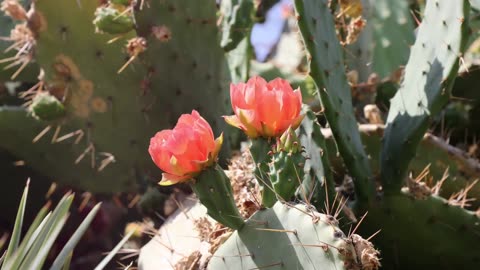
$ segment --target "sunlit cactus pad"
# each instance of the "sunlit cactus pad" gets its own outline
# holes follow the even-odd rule
[[[260,210],[250,218],[242,229],[234,232],[230,237],[217,251],[211,259],[208,269],[240,269],[261,269],[265,268],[272,269],[363,269],[357,255],[353,241],[354,237],[348,237],[337,227],[338,221],[332,216],[321,214],[306,205],[301,204],[295,205],[284,204],[277,202],[273,208]],[[372,249],[374,256],[376,251]]]

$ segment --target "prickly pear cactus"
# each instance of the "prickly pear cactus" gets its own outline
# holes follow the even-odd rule
[[[115,192],[132,189],[148,180],[154,183],[160,179],[160,172],[154,165],[146,151],[150,137],[160,128],[172,128],[180,114],[196,109],[208,120],[215,132],[219,135],[224,125],[221,115],[228,115],[226,106],[229,102],[227,95],[228,70],[223,52],[218,43],[214,1],[208,4],[198,2],[198,6],[189,1],[149,1],[135,9],[136,28],[142,37],[137,37],[134,30],[120,36],[96,32],[94,21],[99,2],[94,0],[72,1],[37,0],[29,14],[29,25],[36,42],[35,53],[36,59],[45,72],[42,82],[26,96],[32,98],[38,90],[47,91],[63,103],[66,114],[46,123],[38,123],[29,118],[26,111],[8,108],[2,110],[0,133],[3,139],[0,144],[36,169],[62,183],[96,192]],[[229,148],[227,142],[222,151],[227,157]]]
[[[297,190],[297,197],[303,198],[302,200],[310,203],[319,209],[323,207],[327,195],[332,201],[335,193],[335,182],[334,182],[329,153],[326,140],[322,133],[320,124],[318,123],[317,116],[310,110],[304,107],[305,116],[299,129],[299,137],[301,144],[304,148],[305,154],[307,158],[305,161],[302,185]],[[337,149],[329,149],[334,151],[335,153]],[[324,192],[326,188],[328,192]]]
[[[401,66],[406,64],[410,50],[410,46],[414,40],[414,29],[408,1],[386,0],[370,0],[370,5],[372,14],[371,19],[367,18],[367,23],[371,23],[373,39],[374,39],[372,53],[373,72],[377,73],[382,78],[387,77]],[[372,46],[371,41],[368,46]]]
[[[21,49],[32,45],[29,40],[25,38],[23,29],[28,29],[24,23],[27,18],[26,10],[28,10],[27,5],[32,1],[22,0],[2,0],[0,3],[0,82],[5,81],[16,80],[26,82],[33,82],[37,80],[39,69],[38,65],[32,61],[30,53],[21,53]],[[17,43],[17,46],[12,46],[12,43]]]
[[[176,119],[180,112],[195,109],[205,117],[216,131],[224,128],[225,124],[221,117],[222,113],[226,113],[226,106],[230,106],[228,95],[229,72],[223,51],[218,44],[218,30],[216,24],[215,2],[193,2],[186,0],[169,0],[165,1],[151,1],[135,13],[137,34],[147,40],[148,48],[142,56],[142,60],[148,69],[144,82],[147,91],[155,91],[158,95],[153,106],[153,113],[161,114],[166,108],[170,109],[172,117]],[[184,100],[190,100],[192,104],[184,104]],[[182,100],[182,103],[178,103],[173,100]],[[185,74],[189,74],[186,80]]]
[[[367,217],[359,228],[360,234],[365,235],[371,235],[381,229],[379,235],[373,238],[374,245],[382,251],[382,264],[392,269],[475,269],[479,266],[480,254],[480,218],[474,213],[460,208],[437,196],[427,196],[423,198],[414,198],[415,194],[411,192],[403,194],[388,196],[369,209]],[[411,254],[421,254],[413,259]]]
[[[338,149],[347,167],[355,182],[356,195],[365,201],[369,201],[374,195],[374,188],[371,183],[372,175],[358,130],[358,125],[354,113],[352,103],[351,90],[346,78],[342,48],[338,40],[333,17],[327,0],[295,0],[295,5],[298,15],[298,25],[307,49],[310,55],[310,73],[318,88],[322,104],[325,109],[325,114],[338,145]]]
[[[408,59],[411,45],[414,41],[414,27],[413,20],[408,1],[386,0],[362,0],[363,10],[363,17],[366,21],[366,26],[360,34],[358,38],[357,42],[346,47],[346,56],[349,68],[357,70],[360,76],[360,81],[366,81],[371,72],[375,73],[382,79],[389,76],[402,66],[406,64]]]
[[[272,153],[272,159],[269,165],[270,169],[270,180],[277,196],[282,200],[289,201],[294,195],[296,190],[300,185],[304,177],[304,168],[306,159],[303,153],[302,146],[294,130],[289,127],[278,140],[276,145]]]
[[[221,245],[211,259],[207,270],[228,269],[235,270],[272,268],[271,269],[356,269],[376,269],[375,267],[371,268],[363,267],[361,263],[368,263],[356,254],[363,254],[355,249],[355,242],[358,238],[345,235],[338,227],[338,222],[334,217],[321,214],[305,205],[288,205],[277,202],[273,208],[261,210],[252,216],[242,229],[234,232],[225,243]],[[371,247],[363,253],[372,254],[371,260],[378,268],[378,260],[376,260],[377,251]]]
[[[381,176],[385,192],[398,192],[404,181],[409,163],[414,156],[419,143],[427,129],[434,115],[438,113],[449,100],[451,89],[459,68],[459,58],[464,50],[468,35],[468,29],[467,24],[469,12],[469,1],[430,0],[427,3],[423,20],[419,28],[416,42],[412,48],[409,60],[405,69],[404,81],[391,102],[384,139],[381,159]]]

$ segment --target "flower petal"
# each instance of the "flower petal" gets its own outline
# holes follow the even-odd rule
[[[162,179],[159,183],[159,185],[166,186],[172,185],[177,183],[185,181],[190,179],[191,177],[187,175],[181,176],[177,176],[172,174],[164,173],[162,175]]]

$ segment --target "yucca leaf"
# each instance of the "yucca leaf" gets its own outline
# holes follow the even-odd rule
[[[70,268],[71,259],[73,254],[73,251],[67,255],[66,260],[64,263],[64,264],[62,268],[62,270],[69,270]]]
[[[45,240],[40,247],[39,252],[34,254],[33,261],[23,269],[41,270],[46,258],[52,247],[60,232],[63,228],[68,218],[69,213],[67,213],[53,223],[50,231]]]
[[[89,213],[66,244],[57,257],[49,270],[60,270],[67,260],[72,254],[73,250],[84,234],[88,228],[95,217],[101,206],[101,203],[98,203]]]
[[[28,252],[40,234],[44,229],[46,225],[49,221],[52,213],[48,213],[44,219],[42,221],[35,231],[34,231],[29,239],[24,239],[20,245],[18,249],[14,254],[9,260],[5,260],[4,265],[2,266],[6,267],[1,269],[18,269],[25,258]]]
[[[32,223],[29,228],[27,232],[22,240],[22,243],[29,240],[30,238],[37,228],[41,223],[43,221],[47,214],[50,209],[51,203],[49,202],[43,206],[40,210]]]
[[[42,250],[46,243],[50,238],[51,235],[56,233],[56,226],[60,223],[65,223],[67,214],[73,200],[74,195],[65,195],[61,200],[53,212],[51,216],[46,225],[40,233],[32,247],[28,252],[25,257],[25,258],[20,267],[20,269],[34,269],[31,268]]]
[[[21,234],[23,223],[23,221],[25,210],[29,187],[29,184],[30,180],[28,179],[19,205],[13,230],[10,242],[9,243],[7,251],[4,258],[5,261],[8,261],[9,259],[14,253],[17,249],[19,245]],[[2,270],[6,269],[3,264]]]

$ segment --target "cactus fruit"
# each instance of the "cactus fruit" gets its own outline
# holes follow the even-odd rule
[[[270,180],[274,190],[279,199],[283,201],[288,201],[292,198],[304,177],[304,167],[306,159],[303,155],[302,146],[295,132],[292,128],[288,128],[280,138],[277,138],[277,144],[273,147],[272,160],[269,165],[270,169]]]
[[[262,198],[262,205],[266,207],[272,207],[277,200],[272,185],[269,174],[270,169],[268,163],[269,153],[272,147],[272,142],[269,142],[266,138],[259,138],[253,139],[250,148],[250,152],[252,156],[253,160],[255,164],[255,169],[254,174],[260,187]]]
[[[346,77],[342,49],[339,43],[335,29],[333,16],[328,5],[329,1],[323,0],[312,1],[308,0],[294,0],[298,17],[298,23],[305,44],[310,54],[310,73],[318,88],[322,104],[325,109],[325,114],[331,127],[341,155],[350,173],[354,179],[356,195],[367,203],[374,197],[374,187],[372,183],[372,175],[365,152],[362,145],[352,105],[351,90]]]
[[[208,270],[227,269],[235,270],[272,268],[277,269],[353,269],[377,269],[379,265],[377,256],[378,252],[367,244],[363,250],[356,250],[357,244],[360,239],[355,236],[346,236],[338,227],[338,222],[334,217],[321,214],[302,204],[292,206],[278,202],[270,209],[260,210],[252,216],[240,230],[236,231],[220,246],[211,259],[207,268]],[[367,260],[361,260],[367,256],[358,256],[367,253],[373,255]]]
[[[431,0],[427,3],[423,20],[419,28],[416,42],[412,48],[409,60],[406,67],[403,83],[391,102],[381,156],[381,177],[384,191],[398,193],[404,181],[409,163],[414,156],[419,143],[424,135],[433,116],[437,114],[449,100],[451,89],[459,68],[459,59],[465,48],[468,30],[467,25],[469,10],[468,1],[453,1]]]

